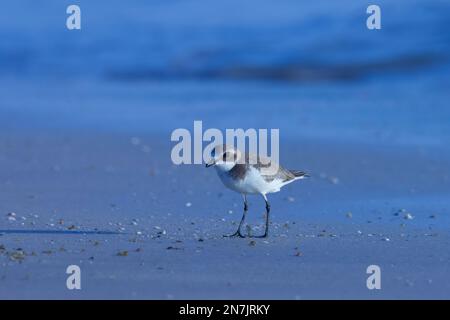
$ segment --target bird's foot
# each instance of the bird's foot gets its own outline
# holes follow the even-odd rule
[[[268,236],[268,234],[266,233],[262,235],[251,236],[253,237],[251,238],[267,238]]]
[[[229,235],[224,235],[224,237],[236,237],[245,238],[245,236],[241,234],[241,233],[239,230],[237,231],[233,234]]]

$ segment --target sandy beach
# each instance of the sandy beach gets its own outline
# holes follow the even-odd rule
[[[33,136],[8,133],[0,139],[2,188],[0,244],[1,284],[0,297],[4,299],[19,298],[208,299],[232,299],[389,298],[448,298],[450,287],[446,272],[449,261],[448,204],[446,196],[450,186],[448,178],[449,157],[444,158],[440,149],[370,147],[358,145],[343,145],[301,140],[302,151],[286,147],[283,161],[293,166],[297,161],[312,174],[312,179],[288,186],[282,193],[271,196],[273,211],[270,237],[266,239],[228,239],[221,236],[234,230],[242,212],[240,196],[224,189],[215,173],[200,166],[174,166],[168,157],[170,150],[162,137],[140,136],[138,145],[136,137],[102,134],[95,137],[69,134],[55,136],[45,133]],[[248,222],[255,234],[263,231],[263,203],[258,197],[250,197],[250,212]],[[380,265],[383,273],[382,290],[371,291],[366,288],[366,267],[372,264]],[[82,290],[68,290],[65,285],[67,265],[79,265],[82,271]]]

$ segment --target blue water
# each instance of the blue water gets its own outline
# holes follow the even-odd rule
[[[0,123],[4,129],[33,129],[42,128],[139,132],[155,132],[167,135],[176,127],[191,128],[194,120],[203,120],[206,127],[231,128],[279,128],[282,137],[351,140],[370,142],[445,145],[450,137],[450,111],[448,106],[450,81],[450,3],[446,1],[378,1],[382,11],[382,30],[371,31],[366,28],[366,1],[229,1],[181,0],[175,1],[10,1],[2,4],[0,14]],[[66,7],[74,2],[82,8],[82,31],[70,31],[65,28]]]
[[[370,31],[365,27],[367,1],[351,0],[337,1],[226,1],[187,0],[183,1],[55,1],[10,1],[3,4],[0,13],[0,60],[1,74],[79,76],[94,75],[100,77],[149,79],[160,78],[232,77],[231,70],[252,70],[257,74],[241,75],[245,77],[258,78],[258,70],[266,68],[275,72],[277,68],[288,67],[312,72],[327,71],[323,77],[342,78],[411,71],[422,66],[440,64],[449,59],[450,37],[448,26],[450,19],[450,5],[448,1],[377,1],[382,11],[382,30]],[[73,3],[79,4],[82,14],[82,31],[70,31],[65,28],[66,6]],[[303,75],[306,81],[319,75]]]

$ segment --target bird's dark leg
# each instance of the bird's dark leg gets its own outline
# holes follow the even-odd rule
[[[263,197],[265,201],[266,209],[266,218],[265,231],[263,235],[261,236],[257,236],[257,238],[264,238],[268,237],[269,225],[270,206],[270,203],[269,203],[267,198],[263,193]]]
[[[242,234],[240,230],[245,220],[245,217],[248,210],[248,206],[247,199],[246,195],[243,195],[244,201],[244,210],[239,226],[237,230],[234,234],[229,235],[225,235],[225,237],[239,237],[243,238],[246,236],[242,235]]]
[[[270,207],[271,209],[270,204],[265,196],[266,212],[266,221],[265,232],[263,236],[263,237],[267,237],[268,236],[269,226],[269,221]]]

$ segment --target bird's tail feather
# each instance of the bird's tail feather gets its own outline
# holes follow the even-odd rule
[[[310,177],[310,175],[304,172],[296,170],[289,170],[296,178],[301,179],[305,178]]]

